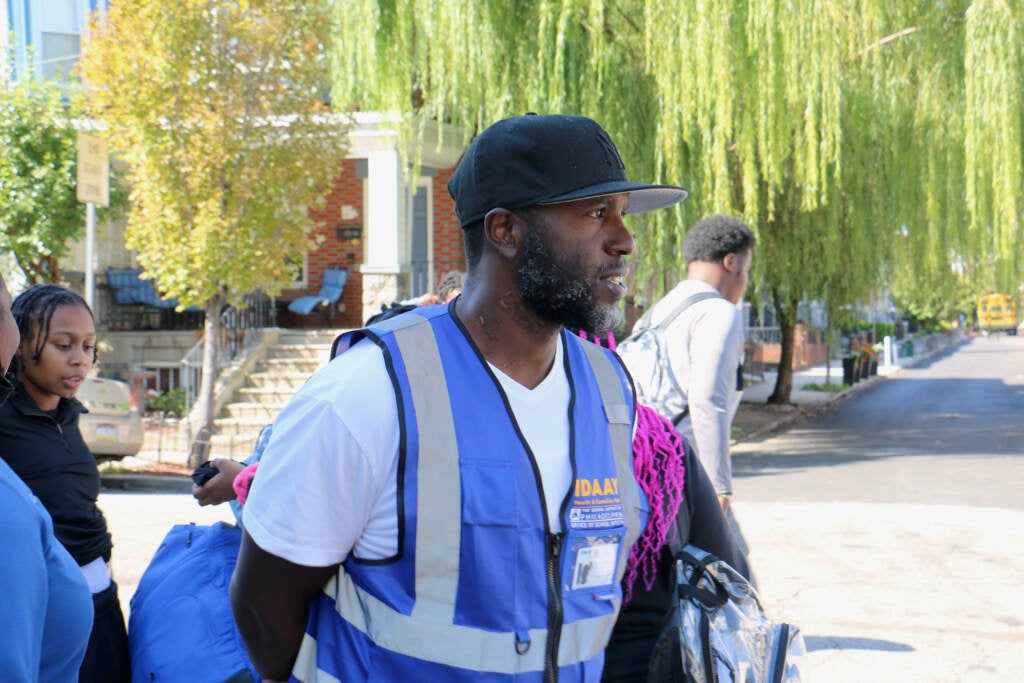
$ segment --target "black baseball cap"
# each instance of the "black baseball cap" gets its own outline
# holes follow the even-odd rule
[[[515,209],[528,206],[560,203],[579,199],[628,192],[630,201],[628,214],[643,213],[667,207],[684,200],[689,192],[681,187],[630,182],[626,176],[624,165],[616,147],[604,129],[592,119],[581,116],[557,115],[539,115],[531,113],[498,121],[487,128],[472,141],[447,185],[462,227],[482,218],[493,208]]]

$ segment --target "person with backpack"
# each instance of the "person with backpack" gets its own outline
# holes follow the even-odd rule
[[[465,239],[467,275],[462,294],[445,306],[425,306],[366,329],[345,333],[335,345],[338,356],[309,379],[279,415],[247,497],[241,547],[230,590],[235,618],[254,665],[265,679],[372,681],[596,681],[602,671],[604,650],[618,611],[627,555],[645,523],[647,504],[632,473],[631,446],[635,406],[632,384],[617,357],[566,332],[566,326],[601,332],[617,323],[633,240],[623,216],[669,207],[685,198],[685,189],[629,182],[613,140],[595,121],[581,116],[524,115],[491,124],[472,142],[448,183]]]
[[[714,555],[734,568],[741,576],[749,578],[749,568],[717,499],[716,493],[691,444],[675,430],[671,422],[649,406],[638,404],[633,446],[634,473],[649,502],[650,508],[647,524],[629,557],[623,583],[624,602],[606,649],[602,683],[630,683],[647,680],[651,658],[674,602],[677,598],[674,547],[690,544]],[[590,335],[584,332],[579,336],[616,351],[614,335]]]
[[[722,509],[728,513],[732,494],[731,425],[742,396],[742,365],[744,357],[744,324],[738,307],[746,289],[756,238],[750,228],[739,218],[721,215],[702,218],[687,231],[683,246],[683,255],[687,265],[687,277],[650,308],[634,325],[634,334],[651,327],[660,328],[665,340],[665,368],[677,382],[681,412],[662,415],[673,421],[679,431],[693,443],[717,493]],[[630,364],[628,353],[623,350],[623,358],[634,377],[638,375]]]

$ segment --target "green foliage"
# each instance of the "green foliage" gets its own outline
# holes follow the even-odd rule
[[[583,113],[600,121],[618,143],[632,177],[686,185],[693,193],[680,207],[635,218],[637,300],[654,300],[684,274],[678,251],[688,226],[708,212],[742,214],[757,232],[753,296],[773,303],[785,327],[795,322],[797,302],[805,298],[823,300],[831,316],[843,306],[868,302],[886,283],[889,264],[921,273],[925,282],[947,273],[958,258],[980,274],[993,262],[998,291],[1013,291],[1019,278],[1020,248],[1012,240],[1024,211],[1021,86],[1024,9],[1021,0],[956,0],[940,3],[884,3],[873,0],[779,3],[768,0],[695,3],[690,0],[524,0],[518,3],[501,0],[334,0],[338,24],[333,47],[335,101],[408,114],[413,133],[427,120],[458,124],[469,135],[501,117],[526,111]]]
[[[177,298],[181,307],[200,305],[206,313],[201,382],[196,402],[197,433],[212,433],[216,349],[222,304],[243,305],[242,296],[258,288],[273,296],[295,279],[294,265],[320,241],[309,209],[319,207],[345,156],[347,125],[340,112],[330,112],[323,99],[331,78],[323,44],[331,24],[321,5],[284,0],[183,0],[171,3],[154,0],[112,3],[105,17],[93,21],[85,35],[80,65],[90,115],[104,122],[109,139],[130,167],[132,206],[124,237],[148,275],[157,279],[163,295]]]
[[[179,416],[184,416],[186,407],[186,394],[183,388],[157,393],[146,398],[146,408],[147,412],[162,412]]]
[[[874,335],[874,340],[880,340],[887,336],[895,336],[895,323],[877,322],[873,323]]]
[[[53,282],[61,279],[58,261],[69,252],[69,243],[80,238],[85,228],[86,205],[77,201],[77,124],[82,122],[83,112],[73,93],[66,97],[59,84],[26,79],[0,90],[0,251],[12,253],[29,282]],[[111,210],[97,212],[100,219],[115,215],[125,206],[125,194],[114,175],[111,184]]]
[[[802,386],[802,390],[809,391],[820,391],[832,393],[838,393],[848,389],[850,385],[843,383],[831,383],[827,384],[811,383],[807,383]]]
[[[871,331],[875,340],[880,340],[885,336],[893,336],[895,333],[895,324],[884,322],[872,322],[862,319],[851,320],[847,319],[838,325],[841,333],[847,335],[860,332]]]
[[[291,266],[318,243],[309,209],[320,204],[344,157],[346,125],[340,116],[329,113],[322,97],[330,81],[328,62],[323,56],[323,36],[331,24],[317,4],[259,0],[237,3],[222,0],[188,0],[172,3],[142,0],[112,5],[104,20],[93,22],[83,44],[82,77],[90,86],[86,99],[90,114],[106,123],[106,134],[130,167],[133,204],[125,234],[128,247],[137,250],[140,264],[159,281],[160,291],[187,306],[219,301],[238,304],[242,295],[259,287],[273,295],[295,278]]]
[[[939,270],[918,269],[909,261],[898,266],[894,273],[892,288],[892,299],[902,316],[915,327],[937,327],[941,321],[953,320],[959,312],[969,312],[973,310],[973,302],[977,299],[972,294],[975,290],[970,281],[959,276],[949,269]]]

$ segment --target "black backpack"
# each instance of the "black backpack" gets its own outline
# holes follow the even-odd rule
[[[369,326],[391,318],[406,312],[416,309],[418,306],[415,304],[401,304],[396,302],[389,305],[381,304],[381,311],[367,319],[364,326]]]

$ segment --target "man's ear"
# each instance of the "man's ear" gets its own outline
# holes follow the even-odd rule
[[[492,210],[485,215],[483,226],[485,240],[500,254],[506,258],[512,259],[518,254],[523,232],[523,222],[517,215],[506,209],[498,208]]]
[[[730,253],[725,255],[722,260],[722,265],[725,270],[730,273],[736,272],[739,266],[738,257],[737,253]]]

